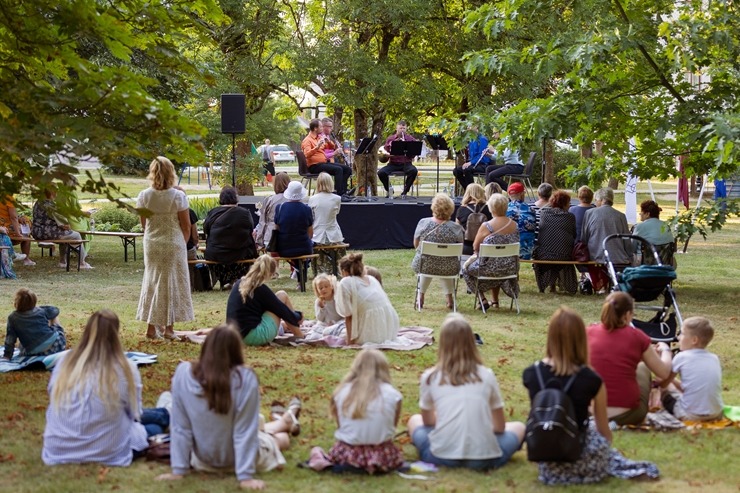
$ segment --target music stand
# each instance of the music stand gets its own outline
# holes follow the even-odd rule
[[[439,155],[439,150],[448,150],[448,146],[446,140],[442,135],[436,134],[427,134],[425,137],[431,148],[436,151],[437,168],[436,181],[436,193],[439,193],[440,160]]]
[[[377,134],[375,134],[371,137],[362,138],[355,153],[355,157],[358,155],[368,155],[372,153],[378,140]],[[372,197],[372,191],[370,186],[369,173],[369,166],[366,165],[365,174],[365,197],[359,196],[355,197],[352,201],[360,202],[377,200]]]

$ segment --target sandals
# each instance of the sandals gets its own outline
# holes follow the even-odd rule
[[[278,401],[273,401],[271,405],[271,419],[275,420],[284,419],[286,414],[290,419],[290,424],[288,432],[293,436],[298,436],[300,433],[300,424],[298,419],[302,406],[300,399],[297,397],[293,397],[289,403],[289,404],[286,410],[285,405]]]
[[[491,306],[487,300],[485,299],[483,299],[481,303],[481,304],[478,305],[477,309],[481,309],[487,311],[490,307]]]

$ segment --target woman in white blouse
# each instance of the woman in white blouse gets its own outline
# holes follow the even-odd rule
[[[343,236],[337,221],[337,216],[340,210],[341,202],[340,196],[332,193],[334,186],[332,176],[327,173],[323,172],[318,175],[316,192],[313,196],[309,198],[308,204],[312,211],[314,219],[313,226],[313,236],[312,241],[316,244],[333,244],[343,242]]]

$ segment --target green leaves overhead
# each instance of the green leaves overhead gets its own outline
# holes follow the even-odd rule
[[[513,90],[519,97],[514,105],[494,96],[492,103],[501,108],[495,123],[514,142],[538,140],[544,137],[570,139],[584,146],[597,140],[604,143],[604,166],[609,166],[612,173],[622,174],[632,168],[641,177],[666,177],[675,174],[675,156],[689,153],[688,172],[727,176],[737,169],[738,147],[738,105],[736,95],[740,89],[737,62],[740,57],[740,28],[736,3],[728,1],[613,1],[590,0],[582,2],[529,0],[488,2],[466,16],[468,28],[488,37],[490,45],[484,49],[472,51],[465,56],[466,68],[472,74],[498,73],[519,79]]]

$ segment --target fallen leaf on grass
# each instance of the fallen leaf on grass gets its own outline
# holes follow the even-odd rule
[[[14,455],[11,453],[10,453],[3,455],[4,454],[0,454],[0,463],[9,462],[14,461],[15,459]]]
[[[98,472],[97,478],[97,482],[100,483],[104,482],[108,473],[111,469],[108,467],[101,467]]]

